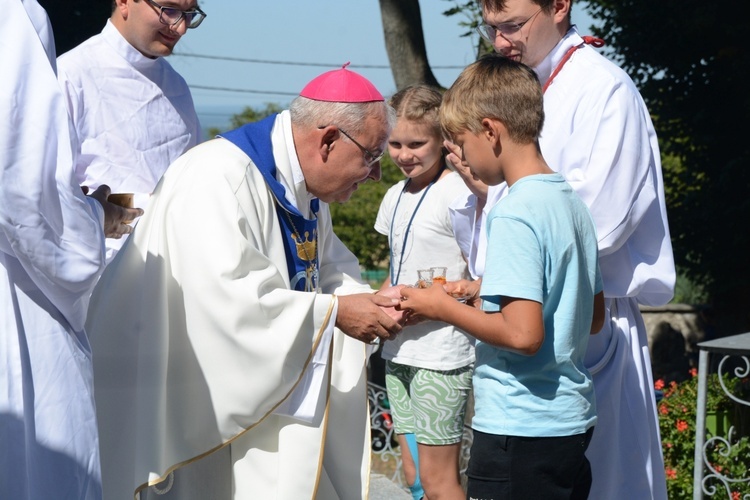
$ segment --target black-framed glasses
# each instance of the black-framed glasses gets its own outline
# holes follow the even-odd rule
[[[159,4],[153,0],[145,0],[153,7],[159,10],[159,19],[161,23],[174,28],[184,19],[186,23],[187,28],[191,29],[196,28],[200,25],[207,15],[200,9],[196,7],[194,10],[186,11],[171,7],[166,7]]]
[[[499,33],[504,37],[512,36],[518,32],[530,21],[544,9],[542,7],[528,18],[520,23],[508,22],[502,23],[495,25],[484,23],[477,28],[479,34],[493,45],[498,33]]]
[[[375,163],[381,160],[385,153],[384,151],[378,153],[374,153],[362,145],[357,141],[349,134],[345,131],[339,127],[337,127],[339,131],[353,142],[362,152],[367,166],[369,167]],[[320,126],[319,129],[325,128],[327,126]]]

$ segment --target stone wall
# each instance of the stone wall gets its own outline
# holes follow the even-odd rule
[[[696,344],[710,338],[710,318],[709,311],[706,307],[683,304],[670,304],[665,306],[657,307],[641,306],[641,311],[647,331],[654,379],[661,379],[667,382],[674,380],[678,382],[687,379],[690,368],[697,368],[698,351]]]
[[[696,351],[695,344],[704,340],[706,336],[706,307],[683,304],[669,304],[661,307],[641,306],[640,308],[648,334],[650,348],[653,348],[653,342],[659,331],[659,324],[665,322],[682,334],[685,340],[685,347],[688,352]]]

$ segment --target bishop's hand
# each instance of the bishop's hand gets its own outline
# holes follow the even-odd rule
[[[395,310],[395,306],[399,304],[399,300],[380,294],[358,294],[338,296],[338,311],[336,321],[336,326],[349,336],[366,343],[373,343],[375,339],[388,340],[395,337],[401,330],[399,322],[383,310],[388,308],[393,309],[394,313],[401,314]]]

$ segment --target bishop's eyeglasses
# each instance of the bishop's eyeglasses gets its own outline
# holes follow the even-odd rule
[[[381,160],[385,153],[385,151],[379,152],[373,152],[366,148],[357,141],[348,133],[339,127],[337,127],[340,132],[345,136],[351,140],[362,152],[367,166],[370,167],[375,163]],[[327,126],[320,126],[317,128],[322,129]]]

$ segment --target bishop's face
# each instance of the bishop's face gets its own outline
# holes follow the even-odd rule
[[[386,123],[383,119],[370,116],[366,121],[362,132],[356,133],[339,129],[331,149],[322,177],[316,196],[327,203],[347,201],[357,189],[359,185],[370,179],[379,182],[381,175],[380,159],[376,159],[385,150],[388,136],[388,129]]]

